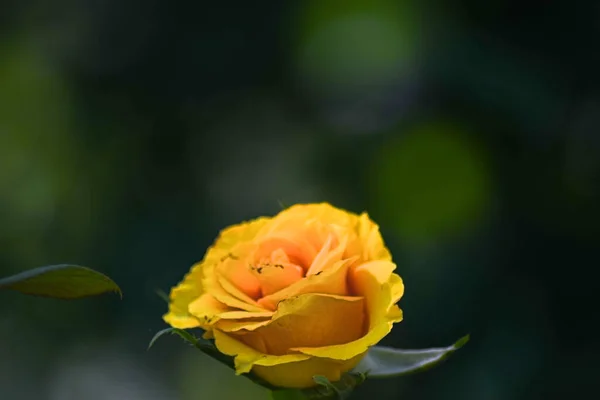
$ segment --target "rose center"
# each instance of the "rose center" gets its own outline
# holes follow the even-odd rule
[[[251,264],[250,268],[260,285],[262,297],[272,294],[296,282],[304,277],[305,271],[303,267],[294,263],[283,249],[277,249],[268,257],[264,257],[258,260],[257,264]]]

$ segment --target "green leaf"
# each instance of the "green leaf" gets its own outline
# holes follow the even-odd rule
[[[32,269],[0,280],[0,290],[5,289],[18,291],[25,294],[64,299],[72,299],[98,295],[107,292],[117,292],[122,298],[122,293],[119,287],[115,282],[105,275],[89,268],[75,265],[54,265]]]
[[[422,371],[434,366],[444,360],[457,350],[466,344],[469,339],[469,334],[460,339],[451,346],[444,348],[437,348],[417,350],[406,350],[377,346],[372,347],[361,361],[354,371],[364,373],[370,378],[382,378],[399,376]]]

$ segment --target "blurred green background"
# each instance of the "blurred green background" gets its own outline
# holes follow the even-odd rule
[[[213,2],[150,0],[3,0],[0,13],[0,277],[45,264],[72,263],[87,265],[110,275],[121,285],[125,297],[110,296],[67,302],[0,292],[0,399],[5,400],[123,400],[265,399],[265,392],[172,337],[145,351],[151,336],[165,326],[160,318],[167,308],[155,289],[169,290],[203,254],[221,228],[243,220],[280,211],[279,203],[323,201],[357,212],[367,210],[379,224],[407,287],[401,304],[406,316],[383,344],[408,348],[448,345],[469,332],[473,341],[443,366],[420,375],[366,383],[356,391],[356,399],[450,399],[475,400],[592,398],[597,390],[597,361],[600,351],[591,305],[600,252],[600,103],[599,8],[595,2],[568,2],[390,1]]]

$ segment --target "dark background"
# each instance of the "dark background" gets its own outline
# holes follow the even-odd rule
[[[68,262],[89,266],[111,275],[124,289],[123,301],[112,295],[71,302],[0,293],[0,399],[137,400],[265,399],[265,392],[172,337],[145,351],[151,336],[166,325],[160,320],[167,307],[154,291],[168,291],[203,254],[221,228],[242,220],[278,212],[281,204],[323,201],[357,212],[365,210],[379,223],[407,288],[401,303],[406,317],[382,343],[405,348],[444,346],[471,332],[472,342],[442,366],[421,375],[365,383],[357,392],[356,399],[446,399],[477,400],[594,398],[598,390],[598,345],[592,301],[600,250],[600,6],[599,2],[429,1],[170,2],[165,0],[3,0],[0,9],[0,276],[43,265]]]

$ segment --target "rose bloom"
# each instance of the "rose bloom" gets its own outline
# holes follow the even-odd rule
[[[394,323],[402,320],[402,312],[395,304],[402,296],[404,288],[401,278],[393,272],[396,267],[375,223],[365,213],[357,215],[323,203],[294,205],[271,218],[263,217],[224,229],[202,261],[193,266],[182,282],[171,290],[169,310],[163,319],[173,327],[182,329],[199,327],[205,330],[204,338],[214,338],[216,346],[220,352],[235,357],[235,370],[239,374],[251,372],[274,386],[292,388],[314,387],[313,375],[323,375],[331,381],[339,380],[342,373],[351,370],[370,348],[390,332]]]

